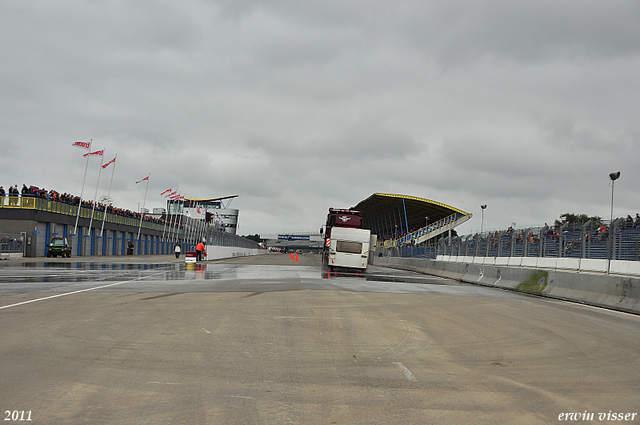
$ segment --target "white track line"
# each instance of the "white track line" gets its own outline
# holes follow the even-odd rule
[[[405,375],[408,380],[413,381],[417,381],[417,380],[411,372],[400,362],[394,362],[394,366],[395,364]]]
[[[164,272],[156,273],[152,275],[125,281],[116,282],[111,284],[103,285],[95,287],[64,293],[58,294],[46,297],[31,300],[13,304],[4,306],[0,306],[0,310],[32,303],[56,298],[90,291],[110,287],[143,279],[154,276],[158,274],[163,274]]]

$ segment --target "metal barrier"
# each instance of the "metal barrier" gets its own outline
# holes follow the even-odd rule
[[[9,258],[13,254],[21,256],[24,254],[24,239],[23,235],[7,234],[0,234],[0,258],[3,259]]]
[[[391,247],[377,247],[376,250],[375,256],[383,257],[419,258],[436,259],[437,255],[436,247],[432,246],[408,246]]]
[[[437,255],[450,256],[479,257],[542,257],[588,259],[623,260],[640,261],[640,227],[627,227],[624,219],[619,218],[612,221],[602,221],[571,225],[567,223],[554,226],[550,228],[547,226],[531,227],[524,229],[509,229],[505,231],[486,232],[482,234],[468,235],[439,239],[437,246]]]
[[[80,218],[85,218],[89,219],[93,216],[94,221],[100,222],[104,220],[105,222],[138,227],[140,223],[140,218],[105,212],[98,209],[95,210],[91,207],[80,207],[80,212],[78,215],[78,206],[73,204],[60,201],[54,201],[43,198],[30,195],[6,195],[0,197],[0,208],[17,209],[35,209],[41,211],[73,216],[79,215]],[[163,230],[170,232],[177,232],[182,225],[175,223],[169,226],[160,223],[156,223],[143,219],[141,227],[146,229]]]
[[[140,222],[140,217],[133,217],[106,212],[88,207],[80,207],[76,205],[60,201],[54,201],[39,197],[27,195],[0,196],[0,208],[9,209],[29,209],[89,219],[93,216],[94,224],[103,222],[141,228],[162,232],[162,243],[174,243],[178,241],[195,246],[200,240],[204,239],[208,245],[256,249],[260,246],[257,242],[219,230],[199,220],[184,216],[175,219],[175,221],[161,222],[144,219]]]

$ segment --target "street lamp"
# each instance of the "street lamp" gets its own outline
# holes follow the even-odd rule
[[[611,187],[612,187],[611,206],[611,210],[610,223],[614,222],[613,221],[613,212],[614,192],[614,186],[615,180],[617,180],[620,176],[620,171],[617,172],[608,174],[612,182]]]
[[[609,176],[611,180],[612,193],[611,200],[611,211],[609,229],[609,233],[610,237],[608,239],[607,269],[607,274],[611,273],[610,272],[610,264],[613,257],[614,248],[613,243],[614,242],[611,236],[613,233],[613,213],[614,191],[614,186],[615,182],[620,176],[620,171],[617,172],[611,173],[610,172]]]
[[[484,210],[486,209],[487,205],[485,204],[480,206],[482,211],[481,214],[481,230],[480,234],[484,233],[483,232],[484,220]]]

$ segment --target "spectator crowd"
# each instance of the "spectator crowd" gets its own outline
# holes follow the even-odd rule
[[[0,197],[8,196],[8,206],[19,206],[19,197],[22,196],[34,197],[76,206],[80,205],[85,208],[90,209],[94,209],[94,202],[90,200],[83,200],[78,196],[67,193],[60,193],[52,189],[48,190],[34,186],[23,185],[22,189],[18,189],[18,184],[9,187],[7,191],[0,185]],[[110,204],[107,205],[96,201],[94,210],[109,213],[124,217],[134,218],[140,220],[141,214],[130,210],[116,207]],[[158,218],[148,215],[143,215],[143,221],[183,228],[183,225],[162,218]]]

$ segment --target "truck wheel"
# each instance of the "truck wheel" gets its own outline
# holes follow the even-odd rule
[[[48,259],[49,258],[51,257],[51,253],[49,251],[47,254]]]

